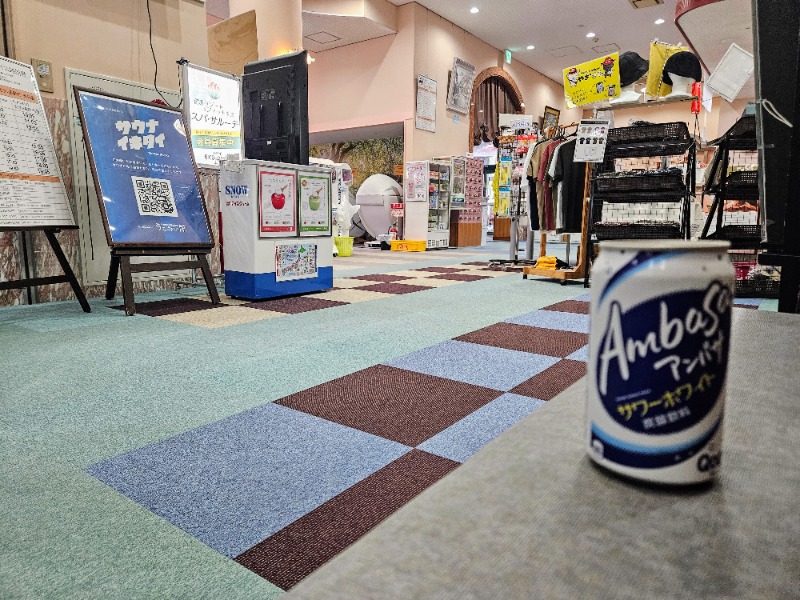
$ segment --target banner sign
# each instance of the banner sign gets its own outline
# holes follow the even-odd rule
[[[219,168],[219,161],[230,157],[237,160],[242,159],[241,132],[241,82],[239,78],[185,62],[182,66],[182,85],[184,112],[191,131],[191,142],[197,166]]]
[[[0,229],[12,229],[76,227],[59,168],[49,127],[31,66],[0,56]]]
[[[299,228],[301,236],[326,236],[331,234],[331,204],[330,200],[331,180],[330,176],[318,174],[309,174],[298,172],[300,203],[300,209]]]
[[[580,121],[577,131],[577,138],[574,156],[574,162],[580,162],[599,163],[603,162],[606,148],[610,125],[610,121],[599,119],[584,119]]]
[[[618,96],[620,91],[619,53],[613,53],[563,70],[563,81],[567,106],[571,108],[597,102],[606,101],[610,98]]]
[[[166,107],[75,88],[76,99],[80,114],[108,241],[110,246],[156,245],[213,246],[213,240],[206,210],[180,111]]]
[[[297,233],[297,179],[295,171],[286,169],[270,168],[261,168],[259,172],[259,224],[260,237],[264,238],[273,237],[295,237]]]

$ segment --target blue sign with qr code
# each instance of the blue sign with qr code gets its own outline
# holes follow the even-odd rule
[[[161,107],[81,90],[77,96],[92,160],[109,242],[111,246],[126,245],[186,245],[203,246],[214,245],[180,112]]]

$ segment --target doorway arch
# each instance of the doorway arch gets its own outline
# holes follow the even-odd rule
[[[496,119],[492,116],[484,114],[480,116],[478,114],[480,107],[476,99],[480,97],[481,92],[489,86],[497,86],[505,95],[508,103],[515,113],[522,114],[524,107],[524,102],[521,91],[513,78],[503,69],[499,67],[490,67],[480,72],[474,81],[470,108],[470,124],[468,146],[468,150],[472,152],[476,137],[480,140],[481,131],[480,129],[485,121],[490,126],[490,137],[494,132],[493,127],[497,127]],[[493,124],[489,124],[489,120],[493,120]]]

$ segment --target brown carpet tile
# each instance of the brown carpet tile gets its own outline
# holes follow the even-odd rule
[[[406,294],[431,289],[432,286],[413,285],[400,283],[379,283],[377,284],[360,287],[358,289],[362,290],[385,293],[386,294]]]
[[[480,266],[487,267],[489,263],[485,261],[471,261],[473,262],[468,262],[462,263],[463,265],[468,266]]]
[[[521,351],[563,358],[574,352],[588,343],[588,334],[563,331],[506,323],[498,323],[456,338],[456,340]]]
[[[424,267],[416,270],[427,272],[448,273],[456,273],[469,269],[465,268],[439,267]]]
[[[375,274],[371,275],[364,275],[351,278],[354,279],[368,281],[372,281],[384,283],[391,283],[409,279],[411,277],[397,275],[387,274]]]
[[[235,561],[287,591],[320,566],[342,551],[428,487],[457,467],[459,463],[417,450],[412,450],[305,515],[275,534],[237,557]]]
[[[758,307],[753,305],[745,304],[740,304],[734,303],[733,307],[737,308],[752,309],[758,309]]]
[[[348,303],[306,296],[296,296],[294,297],[279,298],[262,301],[250,302],[242,306],[258,309],[285,313],[286,314],[296,314],[338,306],[346,305]]]
[[[210,301],[205,301],[193,298],[177,298],[166,300],[136,303],[135,304],[136,313],[148,316],[155,317],[195,311],[216,308]],[[120,305],[109,307],[120,310],[124,310],[124,305]]]
[[[546,310],[563,312],[581,314],[590,314],[590,304],[586,302],[571,300],[566,300],[555,304],[544,307],[542,310]]]
[[[510,392],[544,400],[551,400],[586,374],[586,363],[564,359],[514,388]]]
[[[457,273],[444,273],[436,275],[432,278],[452,280],[455,281],[470,282],[477,281],[485,279],[489,279],[490,277]]]
[[[499,391],[383,365],[377,365],[278,400],[278,404],[414,447],[501,395]]]

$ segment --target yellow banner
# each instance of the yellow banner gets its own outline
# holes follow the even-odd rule
[[[666,61],[669,57],[678,52],[686,50],[686,47],[674,46],[661,42],[652,42],[650,46],[649,63],[649,68],[647,78],[646,91],[649,96],[656,97],[662,97],[668,95],[671,91],[671,87],[662,81],[663,71]]]
[[[563,70],[563,80],[567,106],[571,108],[597,102],[606,101],[610,98],[618,96],[620,91],[619,53],[613,53]]]

